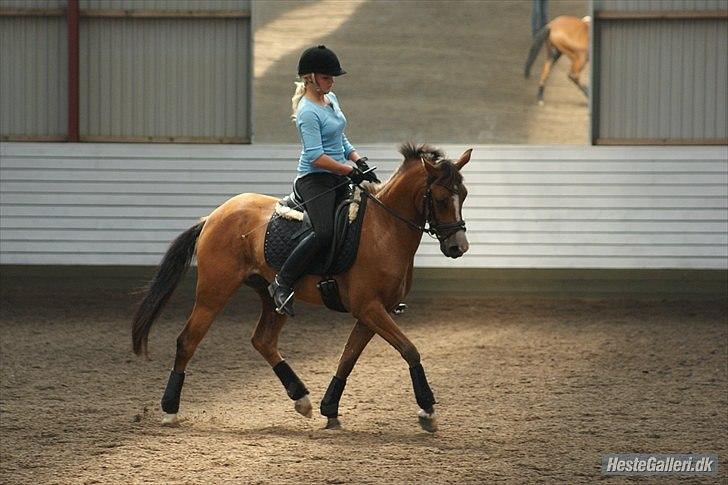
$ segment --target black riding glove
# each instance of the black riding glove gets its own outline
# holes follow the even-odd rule
[[[366,157],[362,157],[354,162],[356,163],[356,164],[359,169],[363,172],[365,172],[370,169],[369,165],[367,164],[368,158]],[[369,173],[373,176],[373,179],[367,179],[375,183],[380,183],[380,181],[376,176],[373,171]]]
[[[352,167],[352,171],[347,175],[355,185],[358,185],[364,181],[379,182],[373,172],[363,173],[360,169],[356,167]]]

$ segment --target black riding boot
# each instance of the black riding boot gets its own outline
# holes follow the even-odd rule
[[[278,274],[268,288],[270,294],[273,299],[277,313],[294,316],[293,303],[293,295],[294,297],[293,285],[304,273],[313,259],[318,253],[318,243],[315,233],[312,232],[302,240],[291,253],[286,260]]]

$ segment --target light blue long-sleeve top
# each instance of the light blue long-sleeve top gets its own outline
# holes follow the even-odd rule
[[[343,164],[355,149],[348,140],[344,133],[347,124],[347,120],[340,108],[336,95],[330,92],[326,96],[331,103],[325,107],[321,106],[303,97],[300,102],[296,112],[296,123],[302,147],[297,170],[299,177],[311,173],[329,171],[314,166],[313,162],[323,154],[327,155]]]

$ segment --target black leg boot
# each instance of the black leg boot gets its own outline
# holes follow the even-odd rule
[[[293,298],[294,294],[293,287],[294,283],[303,275],[314,258],[317,254],[319,249],[315,233],[312,232],[302,240],[290,254],[272,283],[269,285],[268,289],[278,313],[294,316],[293,303]]]

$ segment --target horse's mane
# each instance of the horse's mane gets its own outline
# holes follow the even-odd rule
[[[426,144],[418,145],[411,143],[404,143],[399,150],[405,159],[401,166],[404,167],[410,162],[424,160],[434,164],[443,171],[442,178],[450,183],[461,183],[463,178],[451,160],[445,158],[444,152],[439,149]]]
[[[444,154],[440,149],[432,147],[426,144],[416,145],[410,142],[400,145],[399,152],[404,156],[404,163],[414,160],[419,161],[423,158],[433,163],[444,159]]]
[[[369,184],[363,185],[367,191],[376,195],[386,188],[390,181],[397,175],[409,169],[415,164],[419,165],[423,159],[436,165],[443,170],[443,179],[457,183],[462,182],[462,177],[451,160],[445,158],[444,151],[426,144],[417,145],[411,142],[407,142],[400,145],[399,152],[403,155],[404,159],[400,166],[390,178],[390,179],[380,184]]]

